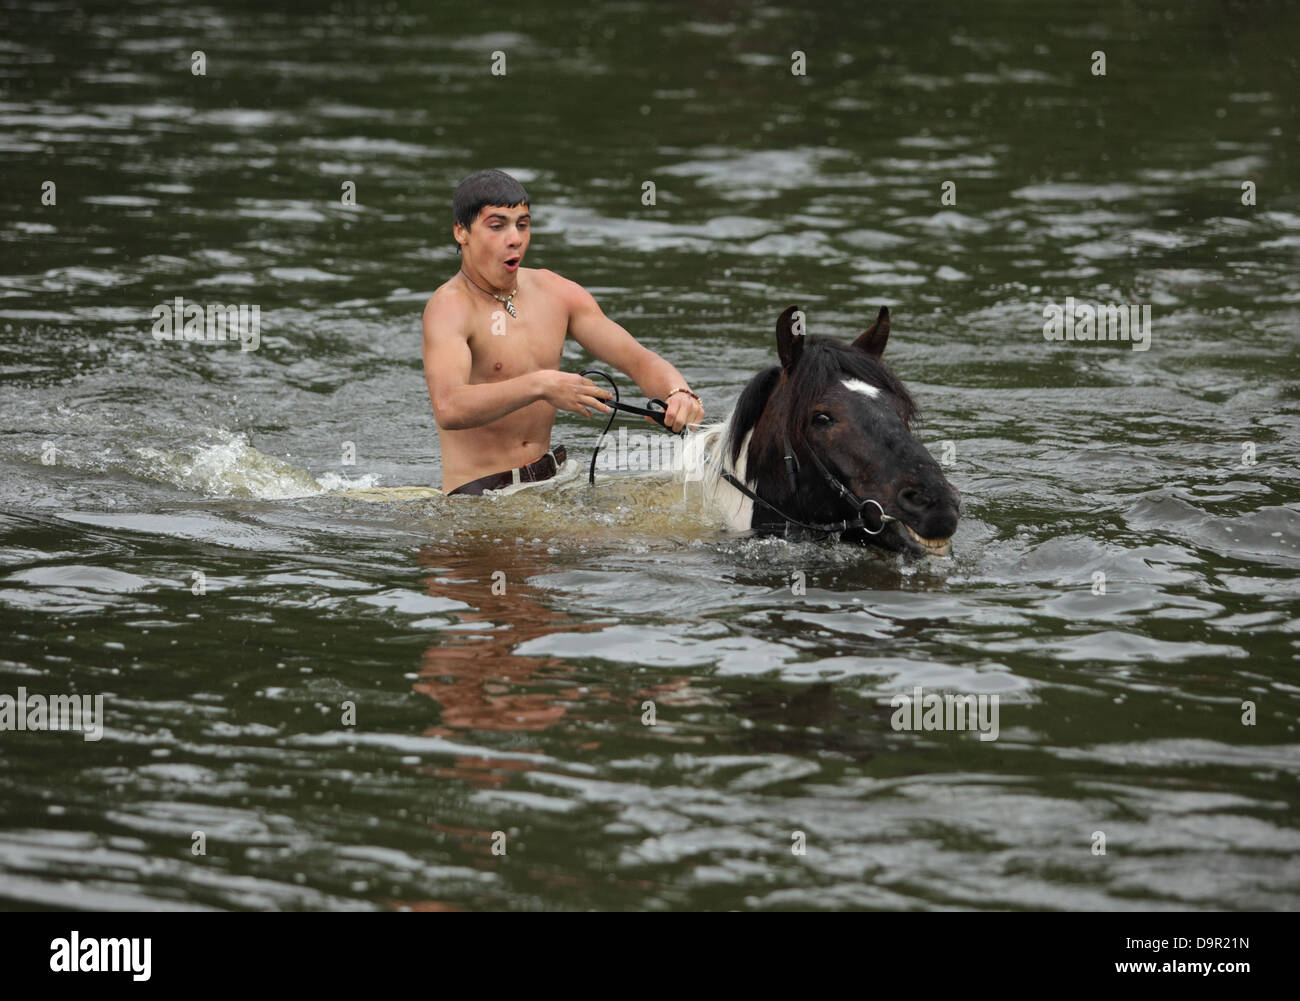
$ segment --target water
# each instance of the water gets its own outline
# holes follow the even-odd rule
[[[303,14],[185,5],[9,8],[0,58],[0,148],[8,197],[0,208],[0,616],[0,692],[103,694],[104,738],[13,731],[0,736],[0,898],[10,907],[369,909],[997,908],[1288,909],[1300,904],[1297,338],[1300,230],[1294,5],[984,5],[669,8],[632,2],[563,17],[526,3],[505,19],[407,2]],[[637,337],[676,364],[721,418],[750,375],[771,362],[776,313],[798,301],[814,333],[853,337],[888,303],[895,321],[888,357],[923,405],[922,435],[966,500],[951,559],[916,561],[845,548],[720,535],[663,475],[630,475],[460,504],[418,488],[439,483],[438,446],[419,361],[419,311],[454,267],[448,198],[458,179],[487,164],[510,170],[530,187],[536,229],[528,262],[579,280]],[[155,342],[148,311],[175,298],[261,306],[261,348]],[[889,698],[913,688],[1000,696],[1000,736],[893,730]],[[1153,306],[1152,346],[1044,342],[1043,306],[1078,301]],[[585,466],[597,422],[561,414],[554,436]],[[507,76],[489,74],[492,50],[507,52]],[[793,48],[807,53],[807,76],[789,73]],[[571,371],[593,361],[570,344]]]

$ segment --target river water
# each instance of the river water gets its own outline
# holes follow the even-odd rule
[[[0,52],[0,150],[8,196],[0,206],[0,692],[103,695],[103,739],[53,732],[0,732],[0,899],[6,907],[300,909],[1290,909],[1300,905],[1297,331],[1300,320],[1300,207],[1294,5],[968,4],[678,7],[628,2],[562,16],[527,2],[502,15],[408,2],[275,14],[263,4],[62,5],[10,8]],[[439,450],[419,359],[422,303],[458,267],[448,229],[454,184],[483,165],[509,169],[530,188],[535,230],[527,262],[577,279],[634,335],[678,366],[718,418],[773,355],[775,315],[798,301],[814,334],[854,337],[886,303],[894,316],[888,358],[922,405],[921,436],[965,498],[951,558],[912,560],[844,547],[725,536],[662,474],[615,473],[493,499],[455,502],[418,488],[439,484]],[[259,348],[155,340],[149,311],[175,299],[260,306]],[[917,689],[998,697],[999,735],[894,729],[890,698]],[[1076,302],[1151,306],[1150,346],[1044,340],[1044,307]],[[562,413],[554,434],[585,467],[599,422]],[[571,343],[569,370],[594,363]]]

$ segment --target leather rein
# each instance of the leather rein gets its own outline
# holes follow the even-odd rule
[[[609,382],[614,394],[614,401],[603,401],[612,409],[609,418],[593,450],[589,470],[589,485],[594,485],[594,475],[598,454],[618,412],[623,412],[648,417],[673,434],[683,435],[685,432],[673,432],[667,428],[665,415],[667,407],[666,401],[656,398],[648,400],[648,407],[644,408],[629,404],[624,404],[620,401],[618,387],[614,379],[604,371],[592,369],[580,373],[582,377],[599,376]]]

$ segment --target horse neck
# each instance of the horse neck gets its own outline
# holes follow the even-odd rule
[[[792,454],[787,429],[787,420],[785,408],[779,404],[775,409],[765,410],[746,440],[745,456],[750,480],[756,493],[765,500],[780,506],[797,506],[797,491],[792,490],[785,455]]]
[[[733,467],[725,448],[731,423],[735,416],[735,410],[723,422],[710,424],[690,436],[683,451],[683,493],[688,502],[700,504],[733,531],[748,531],[751,526],[753,502],[724,479],[723,472],[732,474],[743,483],[746,478],[747,453],[752,431],[744,438],[738,459]]]

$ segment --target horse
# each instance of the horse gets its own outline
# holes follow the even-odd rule
[[[910,555],[946,556],[961,513],[960,497],[928,450],[911,434],[918,407],[907,389],[882,360],[890,330],[889,310],[883,306],[873,324],[850,344],[803,334],[803,314],[792,304],[776,320],[777,364],[752,377],[726,421],[703,428],[686,445],[684,480],[699,480],[707,504],[720,513],[731,530],[792,538],[834,537],[842,542],[873,546]]]

